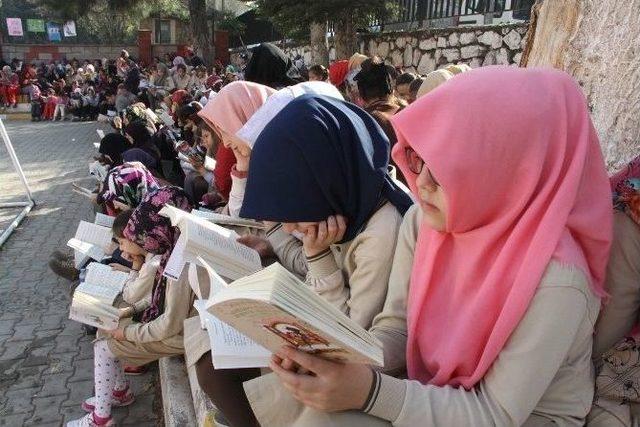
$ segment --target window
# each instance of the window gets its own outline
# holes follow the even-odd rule
[[[155,44],[171,44],[171,20],[157,19],[155,21]]]

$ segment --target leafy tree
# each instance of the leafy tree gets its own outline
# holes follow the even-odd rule
[[[308,39],[311,35],[308,30],[314,23],[316,29],[326,27],[326,23],[330,21],[333,25],[335,36],[336,54],[339,59],[348,58],[356,49],[356,28],[361,27],[366,27],[376,18],[390,12],[393,7],[392,2],[385,0],[333,0],[311,1],[289,0],[257,0],[256,3],[261,14],[269,18],[286,36],[298,39]],[[321,40],[316,34],[313,38],[312,50],[317,49],[313,46]],[[301,32],[306,32],[306,37]]]
[[[211,62],[213,54],[207,11],[207,0],[104,0],[100,1],[74,0],[28,0],[37,4],[45,10],[58,16],[62,19],[78,19],[79,23],[82,19],[93,20],[89,26],[97,31],[106,30],[108,35],[121,34],[114,26],[121,26],[120,30],[126,34],[130,21],[134,19],[138,21],[145,17],[161,14],[184,18],[188,17],[195,46],[199,48],[205,62]],[[117,22],[101,22],[98,17]]]

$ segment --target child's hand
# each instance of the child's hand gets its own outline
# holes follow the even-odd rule
[[[317,226],[313,226],[308,228],[303,239],[303,247],[307,257],[312,257],[328,249],[330,245],[341,241],[346,230],[346,218],[341,215],[329,216],[326,221],[319,222]]]
[[[126,339],[123,328],[118,328],[118,329],[111,331],[110,330],[110,335],[115,339],[121,341],[126,341]]]
[[[140,255],[134,255],[131,260],[132,262],[132,270],[139,271],[145,261],[145,257],[144,257]]]
[[[249,168],[250,159],[251,151],[242,150],[236,146],[233,146],[232,149],[236,159],[236,170],[239,172],[247,172]]]
[[[113,269],[111,270],[119,271],[127,273],[132,270],[127,267],[120,264],[114,263],[110,263],[109,266]]]
[[[119,318],[121,319],[125,318],[129,318],[133,316],[134,315],[134,311],[133,307],[127,307],[125,308],[120,308],[119,311]]]

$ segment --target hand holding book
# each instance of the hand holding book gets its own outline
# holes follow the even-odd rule
[[[315,355],[296,350],[291,347],[283,347],[273,358],[269,366],[278,377],[287,390],[298,400],[312,408],[324,412],[329,412],[362,409],[368,399],[369,394],[376,376],[370,366],[358,364],[348,364],[324,359]],[[296,369],[292,369],[295,365]]]

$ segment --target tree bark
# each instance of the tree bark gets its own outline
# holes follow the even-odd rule
[[[614,1],[590,0],[541,1],[537,0],[521,65],[529,67],[549,66],[564,70],[576,78],[581,86],[589,104],[608,168],[614,171],[640,153],[640,54],[640,0]]]
[[[353,18],[352,11],[347,11],[338,18],[335,23],[335,39],[336,59],[340,60],[349,58],[356,52],[357,44],[354,19]]]
[[[326,41],[326,29],[327,27],[326,22],[313,22],[310,27],[310,35],[311,57],[311,65],[320,65],[329,66],[329,56]]]
[[[213,64],[214,54],[215,54],[211,38],[211,32],[208,23],[206,4],[206,0],[189,0],[188,4],[190,16],[190,24],[193,42],[195,47],[207,66]]]

